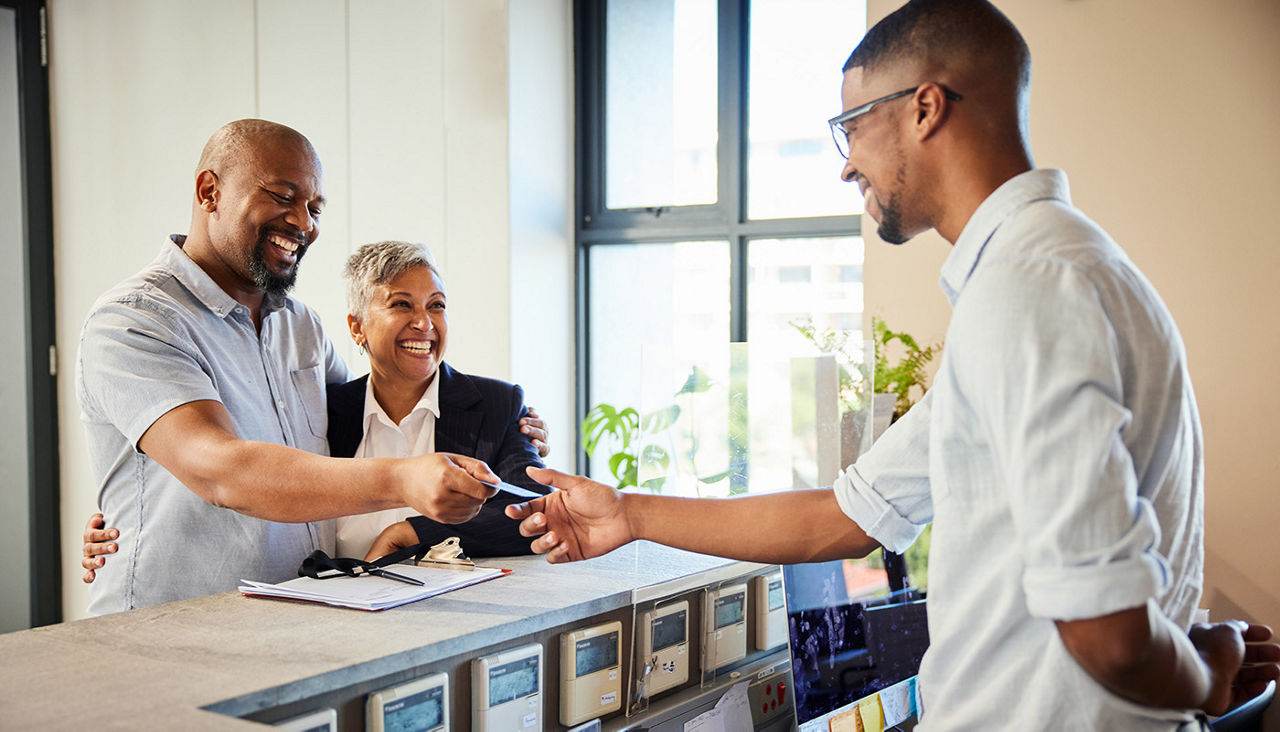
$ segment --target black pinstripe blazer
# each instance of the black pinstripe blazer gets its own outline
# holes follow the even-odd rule
[[[549,492],[548,488],[535,482],[525,474],[525,466],[543,467],[536,449],[519,428],[518,420],[527,415],[520,386],[493,379],[463,374],[442,363],[438,371],[440,416],[435,424],[435,451],[466,455],[484,460],[503,481],[543,493]],[[503,515],[504,506],[524,500],[505,493],[500,493],[488,501],[478,515],[466,524],[448,525],[418,515],[409,519],[422,542],[437,543],[451,536],[458,536],[467,555],[471,557],[504,556],[530,554],[530,539],[518,535],[517,522]],[[328,387],[328,436],[331,454],[336,457],[353,457],[363,437],[364,400],[368,375],[342,385]]]

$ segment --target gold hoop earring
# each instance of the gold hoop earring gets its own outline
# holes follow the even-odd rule
[[[358,353],[362,357],[366,355],[366,351],[365,347],[363,343],[357,344]]]

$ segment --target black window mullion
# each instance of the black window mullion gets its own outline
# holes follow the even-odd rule
[[[29,496],[30,552],[29,556],[30,622],[32,628],[62,621],[60,495],[55,346],[56,345],[51,164],[48,79],[44,38],[47,8],[41,0],[0,0],[0,5],[15,9],[17,28],[19,116],[22,188],[24,197],[27,304],[26,324],[26,390],[31,411],[27,414],[29,482],[25,487]]]
[[[577,119],[575,130],[577,154],[577,205],[576,228],[579,233],[591,225],[603,210],[604,160],[605,68],[605,54],[604,43],[607,3],[577,0],[574,7],[575,15],[574,21]]]
[[[575,248],[575,311],[574,315],[576,339],[575,360],[577,377],[575,381],[575,425],[581,425],[586,417],[590,395],[590,370],[588,366],[590,351],[590,315],[586,306],[590,301],[589,261],[590,249],[581,245]],[[580,475],[586,475],[588,471],[588,456],[580,446],[575,451],[575,470]],[[575,430],[574,444],[578,443]]]
[[[718,151],[719,199],[724,209],[730,255],[730,332],[728,336],[731,342],[745,341],[747,292],[745,252],[745,242],[739,234],[740,225],[745,219],[746,174],[746,132],[747,126],[745,96],[746,80],[748,0],[720,0],[718,4],[719,110]]]

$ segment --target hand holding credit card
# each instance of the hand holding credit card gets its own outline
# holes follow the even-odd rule
[[[541,497],[543,495],[533,491],[502,481],[495,483],[484,481],[479,481],[492,487],[496,487],[499,491],[523,498],[530,499]]]

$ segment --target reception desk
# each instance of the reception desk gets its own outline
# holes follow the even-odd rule
[[[432,673],[449,672],[451,729],[470,730],[470,659],[522,643],[541,642],[545,646],[543,729],[558,729],[558,635],[586,624],[616,620],[622,622],[623,709],[604,718],[603,729],[677,729],[699,710],[712,708],[719,695],[739,680],[752,680],[752,703],[759,705],[765,679],[788,679],[787,647],[762,652],[749,647],[746,658],[715,673],[700,673],[696,656],[691,662],[690,683],[646,702],[635,701],[634,626],[637,609],[675,598],[690,599],[695,610],[704,591],[774,570],[771,566],[729,561],[638,542],[602,558],[574,564],[550,565],[538,556],[482,561],[514,570],[510,575],[398,608],[373,613],[302,603],[245,597],[233,592],[0,636],[3,681],[0,685],[0,729],[89,730],[131,729],[248,730],[321,708],[336,709],[339,730],[364,730],[364,703],[369,693]],[[775,707],[756,722],[757,729],[789,729],[790,710]],[[690,655],[697,653],[701,612],[690,612]]]

